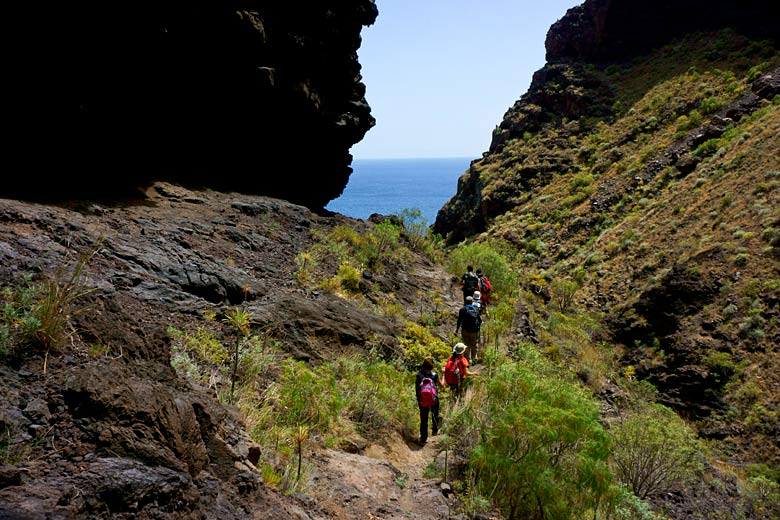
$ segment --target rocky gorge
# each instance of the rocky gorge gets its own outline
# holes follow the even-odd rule
[[[389,215],[359,221],[321,211],[349,180],[350,147],[373,125],[356,56],[361,28],[372,23],[379,12],[373,0],[332,2],[157,3],[128,6],[19,4],[9,9],[16,26],[6,35],[22,50],[10,60],[10,93],[5,99],[9,169],[0,188],[0,519],[143,518],[373,518],[547,518],[541,499],[574,501],[590,518],[773,518],[778,512],[780,346],[780,67],[777,6],[756,0],[742,2],[587,0],[552,26],[546,39],[548,62],[496,128],[489,150],[460,178],[457,195],[442,208],[433,228],[449,246]],[[568,470],[523,511],[500,479],[486,491],[478,481],[499,471],[468,458],[526,428],[534,432],[553,416],[549,464],[525,478],[552,473],[592,454],[565,451],[594,446],[633,413],[635,394],[665,407],[708,448],[692,483],[677,479],[662,491],[621,495],[612,487],[591,504],[581,492],[608,473],[604,452],[591,473]],[[556,406],[586,394],[597,403],[579,409],[539,408],[500,429],[479,409],[475,427],[454,412],[446,417],[454,429],[422,446],[414,444],[416,412],[407,372],[422,354],[449,352],[460,293],[454,269],[443,267],[444,256],[491,261],[498,304],[484,334],[494,350],[467,406],[480,406],[505,390],[554,384],[549,400]],[[492,378],[525,362],[533,377],[504,386]],[[587,440],[554,437],[587,415]],[[491,412],[495,416],[517,404],[505,398]],[[533,469],[531,460],[501,466]]]

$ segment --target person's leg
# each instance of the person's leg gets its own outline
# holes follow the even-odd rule
[[[420,406],[420,443],[422,444],[426,443],[428,435],[428,424],[429,408]]]
[[[440,426],[440,407],[438,399],[436,403],[432,408],[432,435],[434,436],[438,435],[438,433]]]
[[[467,346],[466,357],[470,362],[473,362],[476,354],[476,337],[477,333],[472,332],[468,332],[464,330],[462,333],[462,339],[463,343]]]

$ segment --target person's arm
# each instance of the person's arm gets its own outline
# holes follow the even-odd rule
[[[464,316],[464,307],[461,307],[461,308],[458,313],[458,317],[455,332],[457,333],[461,326],[463,322]]]

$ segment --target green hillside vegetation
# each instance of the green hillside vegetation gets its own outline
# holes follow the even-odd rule
[[[625,430],[653,432],[652,422],[679,420],[640,402],[659,402],[672,407],[688,423],[678,428],[698,437],[699,448],[678,436],[674,442],[686,453],[696,453],[696,463],[686,462],[687,471],[705,471],[710,478],[738,477],[748,517],[771,518],[780,511],[778,496],[780,416],[776,408],[780,397],[780,307],[780,241],[780,97],[762,101],[757,109],[737,121],[713,119],[719,111],[741,99],[756,78],[780,64],[777,51],[767,42],[749,42],[729,30],[709,35],[695,35],[631,62],[590,71],[607,81],[616,94],[613,119],[552,117],[554,122],[512,141],[475,164],[484,208],[497,213],[488,220],[486,232],[471,239],[471,246],[499,247],[518,280],[517,302],[528,307],[546,358],[573,372],[595,396],[626,396],[614,419],[613,442],[634,437]],[[641,498],[658,494],[634,485],[614,450],[611,459],[617,478]],[[684,150],[677,166],[667,165],[669,153],[696,133],[692,149]],[[766,483],[768,503],[749,505],[749,495]],[[641,380],[656,397],[635,398],[632,388]],[[712,122],[726,130],[707,138]],[[632,426],[634,413],[650,414]]]
[[[465,512],[472,513],[498,508],[507,518],[660,518],[646,500],[686,489],[703,478],[716,479],[724,475],[711,467],[716,456],[689,424],[661,403],[655,387],[636,378],[636,366],[621,364],[621,352],[602,338],[603,314],[581,308],[578,295],[593,272],[583,268],[572,271],[569,284],[523,266],[523,255],[506,242],[490,240],[466,244],[449,252],[450,271],[457,274],[465,263],[489,266],[495,282],[494,302],[482,333],[487,349],[481,375],[471,380],[469,398],[456,405],[442,388],[445,427],[442,446],[451,454],[448,469],[432,463],[429,475],[453,481]],[[441,367],[455,338],[449,335],[452,316],[442,311],[436,320],[422,312],[417,320],[397,308],[397,319],[406,320],[399,339],[399,350],[389,357],[379,349],[361,353],[334,354],[329,360],[312,365],[284,357],[282,343],[262,330],[241,335],[236,394],[228,390],[232,367],[230,355],[231,328],[211,314],[189,331],[171,329],[174,345],[173,363],[179,373],[204,386],[212,386],[225,402],[235,402],[242,410],[253,439],[263,447],[261,464],[266,482],[281,490],[306,492],[306,460],[298,471],[300,443],[354,450],[356,439],[380,440],[394,430],[412,442],[416,437],[417,413],[411,388],[416,366],[427,356]],[[337,275],[345,260],[359,266],[360,245],[372,241],[377,229],[336,227],[314,249],[318,269],[310,284]],[[740,485],[736,508],[746,514],[756,511],[776,511],[780,504],[771,467],[745,467],[728,469]],[[517,340],[512,333],[518,307],[527,305],[541,341],[538,345]],[[374,269],[400,268],[394,261],[413,254],[401,228],[397,226],[391,235],[403,242]],[[387,315],[387,303],[371,304],[376,295],[335,289],[343,298],[361,301],[380,315]],[[730,359],[711,355],[707,362],[727,373]],[[607,409],[600,399],[612,395]],[[327,260],[333,251],[340,251],[338,258]]]
[[[448,467],[432,463],[428,475],[452,481],[465,514],[499,509],[507,518],[606,518],[645,519],[662,518],[650,509],[650,498],[686,489],[690,482],[723,477],[710,466],[716,456],[696,435],[690,424],[660,403],[653,385],[638,380],[635,366],[622,364],[619,351],[601,337],[604,315],[582,306],[580,296],[595,271],[581,267],[570,270],[571,283],[557,283],[562,277],[531,269],[526,256],[507,242],[493,239],[460,246],[449,252],[449,264],[454,275],[468,262],[489,269],[495,285],[492,304],[483,332],[486,350],[480,376],[472,379],[467,397],[456,404],[442,388],[444,423],[440,445],[450,458]],[[249,314],[239,307],[206,312],[201,319],[170,328],[172,366],[179,375],[241,410],[246,429],[260,448],[259,463],[265,484],[282,492],[307,492],[310,449],[315,446],[355,451],[396,431],[412,443],[417,437],[417,408],[412,390],[414,372],[421,359],[431,357],[441,367],[455,339],[451,334],[454,309],[442,309],[436,295],[421,293],[425,308],[396,306],[389,315],[392,297],[363,282],[369,263],[376,274],[402,270],[404,261],[435,251],[436,239],[427,235],[415,244],[401,224],[388,221],[376,225],[336,226],[329,231],[313,229],[319,241],[298,266],[297,282],[310,291],[332,287],[338,296],[399,322],[399,346],[393,351],[370,341],[362,352],[331,352],[323,361],[307,363],[286,356],[284,339],[252,322]],[[83,285],[65,277],[53,277],[47,286],[24,283],[3,290],[3,358],[18,358],[47,347],[37,317],[46,304],[50,313],[77,312],[73,299],[83,293]],[[775,467],[768,465],[728,469],[740,485],[734,508],[746,515],[759,511],[774,514],[780,506]],[[539,334],[539,345],[518,340],[514,333],[520,308],[526,308]],[[738,367],[731,357],[711,354],[706,362],[728,381]],[[5,463],[22,460],[29,455],[7,444],[0,444],[0,456]],[[343,266],[347,263],[359,271],[357,292],[341,282]],[[375,247],[386,236],[394,248]],[[101,345],[93,346],[96,359],[105,354]],[[56,303],[45,296],[52,292],[63,295]],[[335,277],[340,283],[320,284]]]
[[[171,364],[178,375],[242,411],[246,429],[260,448],[258,463],[266,486],[288,493],[307,491],[307,445],[355,452],[395,431],[411,443],[417,438],[418,412],[412,386],[417,365],[429,357],[441,368],[457,338],[452,334],[456,309],[446,307],[441,293],[401,282],[413,262],[422,271],[442,262],[456,280],[468,264],[483,268],[493,281],[492,303],[482,331],[484,354],[479,376],[467,380],[468,394],[457,403],[442,389],[444,424],[439,442],[446,462],[432,461],[427,474],[452,482],[465,515],[499,510],[507,519],[658,519],[687,514],[699,518],[777,518],[780,513],[780,357],[780,98],[764,100],[758,108],[710,136],[705,133],[714,116],[749,90],[751,81],[780,63],[776,50],[728,31],[686,39],[636,61],[589,70],[609,83],[615,94],[614,117],[607,120],[557,118],[476,163],[483,201],[492,204],[488,231],[445,252],[414,209],[377,223],[350,222],[310,227],[314,246],[298,254],[290,286],[302,293],[326,292],[389,321],[397,330],[397,346],[364,337],[360,347],[307,362],[286,355],[284,334],[257,325],[242,305],[205,312],[202,318],[170,326]],[[79,332],[67,327],[84,291],[85,256],[66,274],[24,280],[0,290],[0,361],[67,351],[67,339]],[[9,431],[0,431],[0,464],[33,458],[30,446],[11,445]],[[674,166],[662,161],[697,132],[702,135]],[[535,330],[534,340],[517,332],[523,320]],[[108,347],[95,342],[88,355],[101,358]]]

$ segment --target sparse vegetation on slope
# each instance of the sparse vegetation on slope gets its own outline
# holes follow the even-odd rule
[[[751,41],[729,29],[714,33],[690,35],[648,54],[613,64],[555,63],[537,77],[530,92],[510,110],[496,133],[491,151],[461,178],[461,193],[444,209],[459,212],[461,222],[451,226],[450,242],[471,231],[471,243],[456,250],[500,244],[511,271],[518,274],[518,305],[526,308],[544,356],[566,368],[605,402],[616,441],[627,438],[638,403],[645,414],[657,409],[647,403],[664,403],[688,422],[677,424],[667,410],[642,417],[643,425],[667,421],[659,432],[693,432],[703,444],[690,443],[684,452],[693,455],[707,482],[710,501],[735,499],[734,515],[769,519],[778,506],[776,499],[759,512],[751,504],[752,466],[763,464],[775,471],[780,465],[776,403],[780,397],[778,282],[780,267],[775,230],[780,227],[780,83],[780,54],[770,41]],[[687,509],[664,501],[661,491],[644,491],[625,468],[617,470],[623,483],[674,517],[692,514],[715,515],[685,483],[674,477],[667,482],[686,497]],[[658,389],[635,395],[636,380]],[[612,105],[604,116],[604,87],[610,88]],[[613,450],[615,469],[621,447],[618,441]]]

